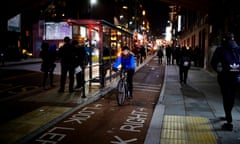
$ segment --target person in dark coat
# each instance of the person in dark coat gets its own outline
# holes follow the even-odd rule
[[[190,50],[188,50],[184,45],[179,51],[178,53],[179,63],[178,62],[179,68],[179,74],[180,82],[181,84],[185,84],[187,83],[188,73],[191,66],[191,54]]]
[[[179,58],[181,51],[182,50],[180,46],[176,46],[176,48],[174,53],[176,54],[174,54],[175,56],[177,66],[179,63]]]
[[[221,46],[217,48],[216,49],[213,54],[211,61],[211,65],[214,71],[216,71],[218,75],[217,76],[218,81],[220,88],[223,100],[223,106],[225,114],[225,117],[221,118],[227,122],[222,125],[222,129],[231,131],[233,129],[232,120],[232,110],[234,105],[235,99],[236,90],[236,86],[238,86],[235,79],[234,74],[233,74],[229,71],[229,67],[233,64],[229,64],[229,62],[233,61],[233,51],[238,51],[238,53],[240,52],[240,48],[234,39],[234,35],[231,33],[227,33],[224,37],[223,41]],[[236,66],[239,66],[239,63],[234,64],[238,70],[240,68]],[[236,59],[238,56],[238,63],[239,61],[239,53],[237,57],[236,55]]]
[[[169,46],[171,45],[167,45],[166,49],[164,50],[166,50],[166,54],[167,62],[168,65],[171,64],[172,48]]]
[[[139,50],[140,54],[140,63],[144,63],[143,62],[146,58],[146,54],[147,56],[145,48],[143,45],[140,47],[140,52]]]
[[[140,62],[140,56],[141,58],[140,54],[141,56],[140,52],[140,48],[136,45],[134,45],[132,52],[133,52],[135,57],[136,57],[136,66],[139,66]]]
[[[75,48],[75,68],[79,66],[80,66],[81,69],[82,70],[76,73],[76,72],[75,70],[76,76],[76,84],[75,89],[77,89],[83,87],[84,83],[84,75],[85,63],[84,61],[86,56],[86,53],[84,45],[79,45],[79,42],[77,40],[73,40],[72,43],[72,44]]]
[[[44,90],[46,90],[47,89],[46,84],[48,77],[49,75],[50,82],[50,86],[53,87],[54,87],[53,79],[54,75],[53,73],[56,66],[55,62],[56,60],[56,47],[55,49],[51,47],[50,49],[48,42],[47,44],[47,42],[43,42],[41,46],[40,57],[42,59],[41,70],[43,73],[43,80],[42,85]]]
[[[64,40],[64,44],[63,46],[59,48],[59,52],[58,55],[61,61],[61,69],[60,86],[60,90],[59,88],[58,92],[64,92],[65,88],[66,78],[67,78],[67,74],[68,72],[69,80],[69,91],[70,93],[74,91],[73,86],[74,86],[74,82],[75,66],[75,50],[71,43],[69,42],[71,41],[69,37],[65,37]]]
[[[160,46],[157,52],[158,60],[158,64],[162,64],[162,60],[163,56],[164,56],[163,51],[161,47]]]

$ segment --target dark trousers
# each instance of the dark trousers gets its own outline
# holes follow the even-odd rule
[[[47,72],[47,71],[43,73],[43,81],[42,86],[45,87],[47,82],[47,81],[49,75],[50,84],[51,86],[55,85],[53,83],[53,71],[49,72]]]
[[[186,84],[188,76],[189,67],[179,66],[179,73],[180,83],[185,83]]]
[[[167,63],[168,65],[171,64],[171,56],[167,56]]]
[[[162,64],[162,57],[158,57],[158,64]]]
[[[79,87],[77,88],[82,87],[83,87],[84,82],[84,78],[83,71],[82,71],[76,74],[76,80],[77,84],[76,87]]]
[[[225,114],[226,121],[229,123],[233,122],[232,121],[232,111],[234,104],[235,100],[236,86],[238,85],[225,76],[219,77],[218,75],[218,80],[222,96],[223,100],[223,106]]]
[[[130,69],[132,70],[128,70],[127,75],[128,88],[131,96],[132,96],[133,86],[133,78],[135,71],[134,69]]]
[[[73,90],[74,80],[75,67],[68,64],[61,64],[61,72],[60,85],[60,89],[63,90],[65,89],[65,87],[67,75],[68,73],[69,79],[69,90],[71,91]]]

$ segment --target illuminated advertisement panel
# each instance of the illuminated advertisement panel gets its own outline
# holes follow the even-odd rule
[[[8,20],[8,24],[7,27],[8,31],[13,31],[20,32],[21,30],[21,14],[19,14],[15,16]]]
[[[65,36],[67,36],[71,38],[72,38],[72,26],[68,25],[68,23],[64,22],[57,22],[59,23],[53,22],[46,22],[45,25],[45,38],[43,39],[48,40],[60,40],[64,39]]]

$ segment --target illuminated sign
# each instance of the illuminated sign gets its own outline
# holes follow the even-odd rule
[[[46,22],[45,25],[45,36],[44,34],[45,38],[43,39],[50,40],[60,40],[65,39],[63,38],[67,36],[71,38],[72,38],[72,26],[68,25],[68,23],[66,22],[57,22],[59,23],[53,22]]]
[[[8,24],[7,27],[8,31],[13,31],[20,32],[21,30],[21,14],[19,14],[15,16],[8,20]]]

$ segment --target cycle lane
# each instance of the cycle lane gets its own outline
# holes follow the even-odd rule
[[[155,60],[154,62],[150,62],[141,69],[137,71],[134,77],[134,91],[133,89],[134,99],[128,100],[124,106],[118,106],[116,100],[116,93],[114,89],[109,93],[103,97],[98,100],[79,109],[75,111],[61,121],[50,127],[30,140],[24,143],[93,143],[119,143],[123,142],[128,143],[143,143],[146,135],[147,131],[152,115],[155,103],[158,99],[161,87],[161,80],[159,80],[163,78],[163,70],[157,65],[155,65]],[[149,75],[150,71],[153,74]]]

